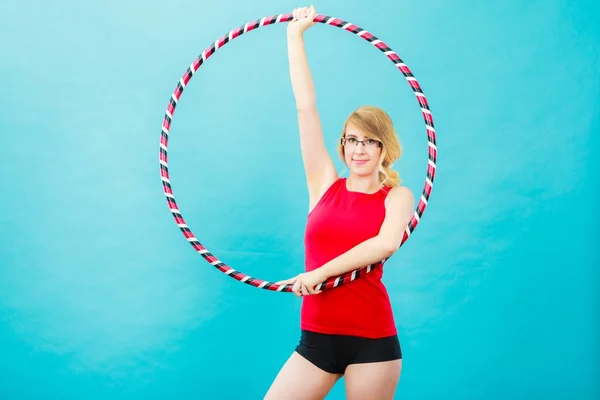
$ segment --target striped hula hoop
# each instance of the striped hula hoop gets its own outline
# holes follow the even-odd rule
[[[270,16],[249,22],[244,25],[234,29],[214,42],[197,57],[179,80],[168,103],[162,124],[159,159],[161,180],[168,206],[175,220],[183,235],[196,251],[209,263],[225,274],[243,283],[267,290],[283,292],[291,292],[292,285],[287,284],[281,285],[249,276],[228,266],[216,257],[202,245],[189,228],[182,215],[175,200],[169,177],[167,157],[168,139],[175,109],[180,99],[184,89],[198,69],[220,48],[241,35],[261,27],[283,22],[288,22],[293,19],[292,14],[282,14],[274,16]],[[421,109],[425,124],[428,143],[428,163],[425,184],[420,199],[404,233],[401,243],[403,245],[419,223],[426,207],[432,190],[436,167],[437,150],[436,143],[436,137],[432,115],[427,101],[419,84],[406,64],[401,60],[399,56],[382,41],[367,31],[351,23],[335,18],[322,15],[317,15],[313,21],[343,29],[354,34],[370,43],[386,55],[403,74],[414,93]],[[355,280],[371,271],[376,267],[383,264],[386,259],[374,264],[354,270],[338,277],[331,278],[318,285],[316,289],[321,290],[334,288]]]

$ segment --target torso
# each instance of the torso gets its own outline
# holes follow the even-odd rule
[[[377,235],[385,217],[385,201],[390,188],[385,187],[372,194],[351,191],[347,189],[345,178],[340,178],[331,185],[311,211],[308,217],[305,235],[305,264],[307,272],[315,269],[364,241]],[[357,280],[303,299],[301,317],[301,329],[324,333],[349,335],[373,338],[390,336],[397,333],[387,290],[381,281],[384,267],[380,265],[368,274],[361,276]]]

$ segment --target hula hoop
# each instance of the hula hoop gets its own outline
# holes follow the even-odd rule
[[[196,251],[209,263],[225,274],[241,282],[255,287],[273,291],[286,292],[291,292],[292,285],[281,285],[249,276],[228,266],[216,257],[199,242],[186,223],[175,200],[169,177],[167,157],[168,139],[175,109],[180,99],[184,89],[198,69],[220,48],[237,37],[261,27],[292,20],[292,14],[281,14],[252,21],[232,30],[227,34],[218,39],[202,52],[192,63],[180,79],[172,94],[166,109],[161,129],[159,159],[161,180],[168,206],[175,220],[183,235]],[[426,207],[432,190],[436,169],[437,150],[434,123],[428,103],[419,84],[408,67],[393,50],[382,41],[367,31],[353,24],[340,19],[322,15],[317,15],[313,21],[343,29],[354,34],[370,43],[386,55],[403,74],[415,95],[424,119],[428,143],[428,163],[424,188],[418,203],[405,231],[401,243],[401,247],[418,225]],[[331,289],[353,281],[370,272],[376,267],[384,264],[385,259],[377,263],[354,270],[338,277],[331,278],[316,287],[320,290]]]

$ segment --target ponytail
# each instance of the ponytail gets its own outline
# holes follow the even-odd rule
[[[379,165],[379,180],[381,184],[387,186],[391,187],[395,187],[399,186],[402,181],[398,172],[390,167],[386,161],[382,160]]]

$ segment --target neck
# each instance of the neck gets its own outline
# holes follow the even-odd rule
[[[377,178],[377,177],[368,176],[368,177],[355,176],[351,176],[347,178],[347,189],[351,191],[366,193],[374,193],[378,191],[381,187],[381,185]]]

